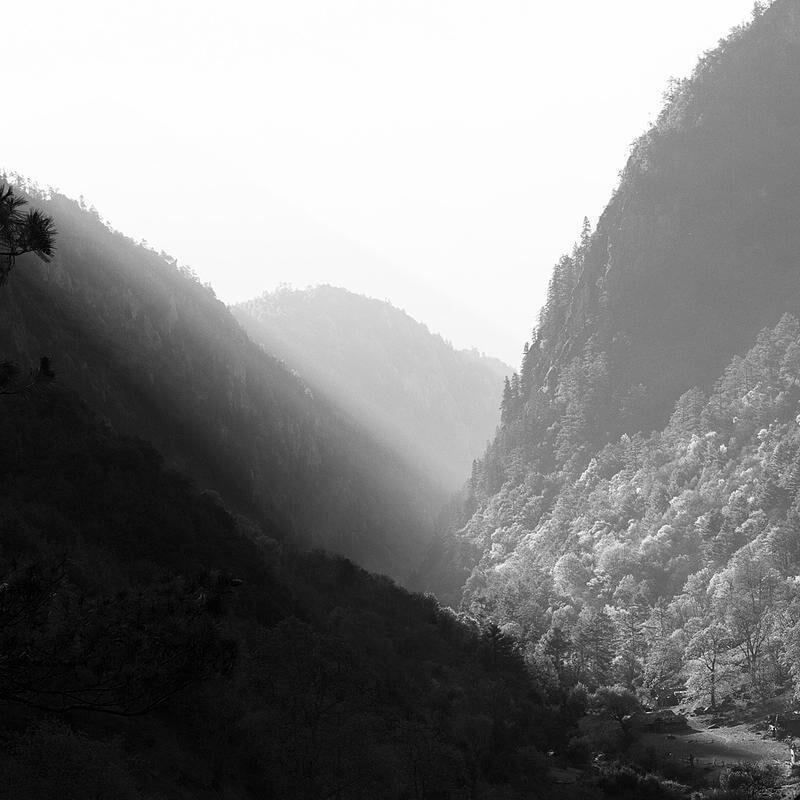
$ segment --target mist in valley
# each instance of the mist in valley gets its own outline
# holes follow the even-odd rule
[[[0,204],[0,798],[260,798],[440,800],[551,798],[791,798],[800,794],[800,11],[796,0],[644,8],[626,1],[545,9],[523,4],[267,4],[262,8],[143,4],[112,19],[106,6],[85,0],[69,12],[54,3],[35,21],[24,7],[9,12],[10,54],[36,30],[40,56],[12,62],[11,105],[52,83],[52,108],[34,107],[7,136]]]

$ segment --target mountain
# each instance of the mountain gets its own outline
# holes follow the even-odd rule
[[[599,223],[559,262],[520,371],[503,385],[500,426],[414,578],[460,608],[443,608],[431,594],[411,593],[343,558],[297,549],[298,541],[346,546],[366,563],[409,566],[422,545],[436,491],[401,458],[247,337],[226,308],[175,263],[115,234],[77,203],[29,189],[29,198],[57,220],[56,259],[48,266],[20,257],[0,293],[0,695],[0,797],[201,798],[587,798],[777,797],[795,781],[788,763],[800,684],[800,332],[793,256],[798,189],[795,117],[800,117],[800,11],[795,0],[779,0],[703,58],[691,79],[677,86],[656,125],[635,147],[619,188]],[[29,381],[9,360],[42,366]]]
[[[421,471],[407,465],[386,446],[376,442],[358,421],[347,417],[250,340],[215,294],[174,261],[109,229],[94,212],[56,192],[45,192],[26,186],[31,203],[53,217],[58,230],[56,255],[48,265],[30,256],[21,257],[0,296],[0,353],[22,365],[38,364],[40,355],[48,355],[59,384],[74,390],[120,433],[140,436],[162,451],[170,464],[192,476],[201,486],[218,492],[228,507],[253,518],[260,526],[299,545],[321,547],[350,556],[367,567],[401,577],[415,566],[430,536],[432,521],[445,496]]]
[[[514,378],[503,400],[502,427],[473,475],[471,497],[451,527],[458,530],[470,520],[492,531],[512,518],[522,531],[533,531],[548,518],[560,496],[603,446],[622,435],[663,428],[679,396],[694,386],[708,392],[732,357],[748,348],[763,327],[773,327],[784,313],[800,311],[800,285],[796,255],[800,246],[800,104],[800,11],[795,2],[780,0],[767,9],[757,8],[751,23],[736,30],[700,60],[691,77],[675,84],[654,126],[635,143],[618,186],[593,232],[587,224],[577,245],[554,267],[546,301],[525,351],[519,375]],[[441,570],[431,584],[453,601],[483,551],[465,553],[457,570]],[[493,512],[503,487],[524,485],[513,512],[503,505],[501,518]],[[453,563],[445,539],[431,562]]]
[[[796,310],[800,301],[796,256],[800,234],[794,222],[800,214],[800,139],[800,89],[796,79],[800,57],[798,35],[800,11],[794,3],[781,1],[729,36],[699,62],[691,78],[675,83],[655,125],[635,143],[620,182],[593,232],[586,232],[578,247],[556,266],[546,302],[522,369],[524,403],[533,386],[541,388],[549,371],[552,386],[577,358],[585,371],[607,371],[606,400],[610,412],[591,430],[592,437],[607,438],[608,427],[631,431],[664,425],[676,398],[691,385],[709,388],[733,355],[747,349],[763,326],[774,326],[783,312]]]
[[[647,696],[651,704],[705,706],[743,696],[757,702],[800,687],[800,597],[797,578],[800,563],[800,322],[786,314],[774,328],[763,330],[745,356],[735,357],[708,395],[693,387],[680,397],[667,425],[659,433],[624,435],[599,449],[580,473],[565,477],[558,491],[550,481],[550,507],[544,507],[548,477],[528,475],[519,483],[508,481],[458,533],[461,550],[477,554],[478,560],[462,591],[461,606],[479,619],[496,621],[527,644],[530,659],[561,688],[582,684],[590,689],[615,682]]]
[[[28,187],[31,205],[54,216],[57,254],[50,265],[22,257],[3,262],[11,275],[0,291],[0,650],[1,798],[281,798],[339,797],[345,799],[477,796],[513,797],[550,788],[544,749],[567,736],[557,712],[528,672],[512,637],[441,608],[433,597],[410,593],[340,556],[299,549],[298,544],[344,545],[363,558],[399,571],[424,543],[419,498],[435,494],[387,450],[313,394],[306,385],[251,342],[213,293],[169,260],[110,231],[96,216],[58,194],[46,195]],[[166,454],[133,432],[145,433],[165,447]],[[343,525],[351,540],[330,538]]]
[[[0,605],[1,797],[22,800],[93,797],[102,800],[173,798],[386,798],[461,797],[468,786],[475,797],[516,797],[548,789],[545,749],[567,737],[557,711],[546,703],[510,638],[495,628],[484,630],[438,605],[433,597],[410,594],[385,577],[371,575],[347,560],[318,552],[301,554],[227,512],[214,493],[199,490],[144,440],[120,435],[61,384],[45,381],[20,394],[0,396],[0,521]]]
[[[796,663],[800,637],[797,433],[800,408],[798,227],[800,215],[800,7],[794,2],[779,0],[701,59],[692,77],[676,85],[656,124],[635,145],[619,186],[593,232],[588,225],[572,251],[558,262],[519,374],[512,377],[503,398],[501,428],[473,472],[465,503],[453,513],[421,573],[420,582],[465,611],[516,633],[531,663],[561,688],[618,684],[656,704],[684,701],[689,708],[744,697],[755,703],[800,686]]]
[[[438,484],[452,492],[463,485],[474,459],[481,455],[498,424],[503,379],[513,371],[501,362],[472,351],[455,351],[451,345],[393,305],[327,285],[301,291],[282,288],[231,309],[251,338],[298,373],[317,392],[326,396],[353,418],[362,422],[376,438],[387,444],[409,463],[422,469]]]

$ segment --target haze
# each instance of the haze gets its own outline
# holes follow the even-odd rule
[[[584,214],[595,220],[608,198],[632,141],[655,115],[670,76],[688,75],[699,54],[749,16],[752,0],[679,0],[651,5],[632,0],[546,4],[527,2],[301,1],[300,2],[49,2],[4,7],[5,41],[4,106],[15,122],[4,126],[0,164],[94,204],[115,228],[167,251],[196,270],[226,302],[241,301],[284,282],[299,286],[327,282],[393,302],[458,345],[475,347],[516,364],[540,304],[552,264],[575,241]]]

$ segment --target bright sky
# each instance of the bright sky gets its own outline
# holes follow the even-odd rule
[[[512,0],[85,0],[42,0],[3,4],[3,107],[8,120],[0,133],[0,164],[75,197],[82,193],[116,229],[168,252],[195,269],[226,302],[243,300],[285,281],[299,287],[324,282],[392,301],[459,346],[473,346],[516,364],[542,301],[551,266],[577,237],[584,214],[595,222],[615,184],[631,143],[658,111],[669,77],[689,74],[698,56],[749,16],[753,0],[573,0],[567,3]]]

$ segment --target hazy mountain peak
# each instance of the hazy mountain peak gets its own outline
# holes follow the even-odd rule
[[[451,489],[460,487],[469,474],[472,460],[479,455],[497,427],[503,377],[512,371],[505,364],[472,351],[457,351],[441,337],[391,303],[355,294],[337,286],[322,285],[301,290],[284,287],[232,308],[235,315],[255,341],[296,370],[314,389],[327,395],[351,416],[361,421],[410,462],[421,466],[440,484]]]

